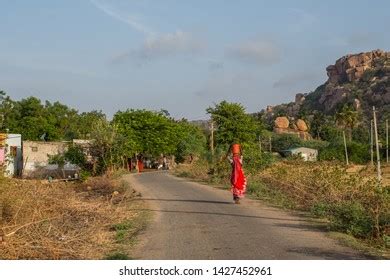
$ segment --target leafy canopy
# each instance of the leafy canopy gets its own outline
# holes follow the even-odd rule
[[[256,137],[260,132],[260,123],[256,122],[254,118],[246,113],[244,108],[241,104],[237,103],[230,103],[226,101],[222,101],[221,103],[217,104],[213,107],[210,107],[206,110],[211,116],[212,121],[214,121],[216,125],[216,143],[223,145],[229,145],[234,142],[245,143],[252,143],[256,141]]]

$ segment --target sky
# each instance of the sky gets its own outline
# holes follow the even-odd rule
[[[17,100],[33,95],[43,100],[59,101],[81,111],[102,110],[110,117],[119,110],[130,108],[156,110],[167,109],[174,118],[207,119],[206,109],[223,100],[240,103],[250,112],[258,112],[267,106],[293,101],[296,93],[312,91],[327,80],[325,68],[343,55],[376,49],[390,50],[390,1],[330,0],[324,1],[200,0],[0,0],[0,89]]]

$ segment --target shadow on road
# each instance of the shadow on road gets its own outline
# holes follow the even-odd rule
[[[145,198],[137,199],[137,200],[148,201],[155,201],[172,202],[183,202],[198,203],[202,203],[219,204],[234,204],[233,202],[219,201],[200,200],[191,200],[185,199],[187,200],[175,199],[157,199]]]
[[[141,211],[146,211],[155,212],[166,213],[187,214],[211,215],[224,216],[238,217],[247,218],[261,219],[268,220],[287,221],[298,222],[306,222],[306,220],[294,219],[273,218],[269,217],[261,216],[257,216],[247,215],[228,213],[207,212],[195,211],[190,211],[172,210],[152,209],[146,209],[148,208],[141,209],[137,208],[139,209],[130,209],[128,210]]]

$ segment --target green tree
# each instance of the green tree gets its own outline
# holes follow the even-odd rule
[[[156,156],[162,154],[174,154],[180,138],[177,128],[177,124],[163,112],[156,112],[145,110],[132,110],[134,109],[123,112],[119,111],[114,116],[113,122],[118,128],[119,133],[120,133],[126,137],[126,139],[136,152],[148,153]]]
[[[95,166],[94,173],[103,173],[107,171],[114,171],[115,169],[124,168],[128,158],[132,156],[134,152],[134,147],[132,142],[127,141],[126,137],[120,133],[117,125],[102,119],[96,122],[91,129],[91,138],[93,139],[90,150],[92,156],[97,160]]]
[[[106,115],[101,111],[94,110],[89,112],[84,112],[78,115],[75,123],[75,127],[73,131],[74,135],[73,136],[73,140],[74,138],[85,139],[91,139],[91,128],[97,123],[106,121]]]
[[[181,120],[180,122],[177,122],[177,127],[178,139],[177,148],[175,154],[177,162],[182,162],[185,158],[187,156],[191,155],[196,156],[200,156],[204,154],[206,150],[207,142],[206,136],[202,129],[192,124],[185,120]]]
[[[260,132],[260,123],[255,121],[253,117],[249,115],[245,112],[245,108],[240,104],[236,103],[229,103],[226,101],[222,101],[221,103],[217,104],[213,107],[210,107],[206,110],[211,116],[212,121],[214,121],[216,125],[216,143],[222,145],[229,145],[234,142],[245,143],[252,143],[256,141],[256,138]]]
[[[24,139],[33,140],[39,140],[44,134],[48,132],[49,125],[46,113],[45,108],[41,103],[40,99],[33,97],[29,97],[14,103],[12,115],[12,121],[6,125],[10,130],[11,132],[23,134]]]
[[[352,140],[352,132],[354,128],[355,128],[359,121],[359,115],[357,111],[352,107],[347,105],[344,105],[342,109],[336,114],[336,120],[337,124],[342,126],[343,128],[347,130],[347,135],[349,140]]]

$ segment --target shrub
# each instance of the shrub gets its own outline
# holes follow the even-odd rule
[[[330,219],[332,223],[332,227],[336,230],[348,233],[354,236],[359,237],[368,237],[372,235],[373,229],[373,221],[361,203],[353,201],[343,201],[336,204],[330,209]]]
[[[75,164],[82,168],[87,165],[87,160],[83,150],[81,147],[73,145],[69,146],[67,151],[65,152],[64,157],[65,160],[73,164]]]
[[[302,141],[298,136],[290,134],[283,134],[279,135],[277,134],[273,136],[272,141],[272,149],[275,151],[281,151],[296,147],[302,146]]]
[[[352,141],[347,143],[347,149],[348,153],[349,161],[358,164],[364,164],[368,162],[370,157],[369,153],[369,149],[368,145]],[[330,161],[332,160],[345,161],[345,150],[343,142],[334,142],[325,147],[324,147],[319,150],[319,160],[323,160]]]

